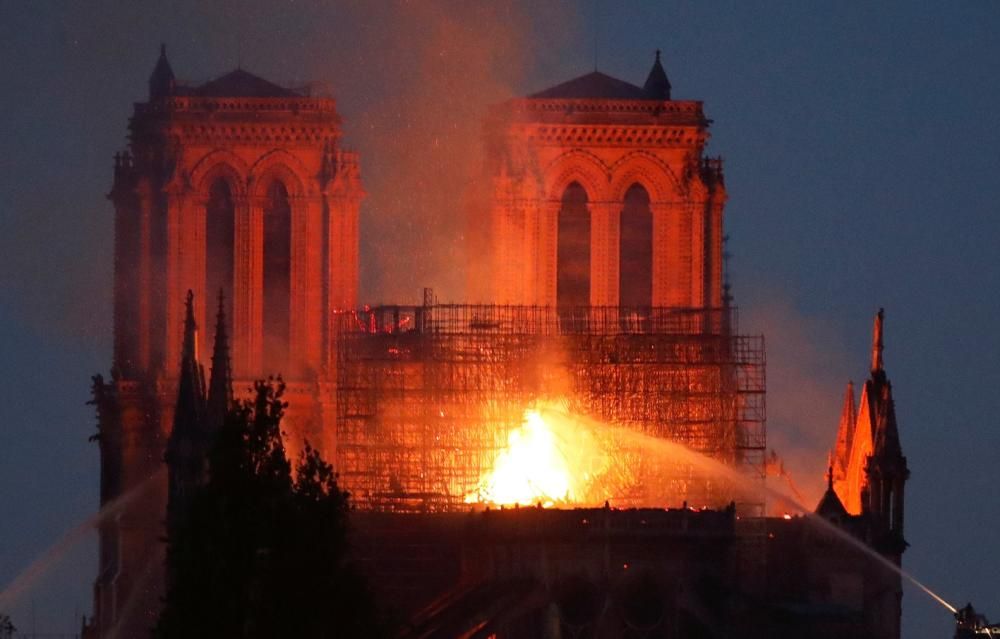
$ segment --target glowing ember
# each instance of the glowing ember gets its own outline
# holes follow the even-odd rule
[[[546,508],[559,504],[582,504],[592,502],[591,485],[606,467],[606,456],[592,434],[561,410],[547,410],[540,408],[525,410],[523,425],[508,434],[508,446],[498,454],[491,470],[483,477],[476,491],[466,496],[466,503],[488,503],[498,505],[534,505],[540,503]]]

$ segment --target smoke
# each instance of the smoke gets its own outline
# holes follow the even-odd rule
[[[776,451],[807,505],[816,505],[824,492],[828,454],[834,446],[845,387],[852,371],[863,369],[864,362],[850,361],[845,341],[834,327],[820,318],[801,313],[787,297],[772,293],[766,293],[757,297],[750,305],[741,307],[740,330],[745,333],[764,333],[767,350],[767,391],[768,447]],[[772,484],[783,485],[784,479],[773,479]]]
[[[361,29],[347,48],[355,52],[349,68],[338,62],[334,82],[348,143],[361,151],[363,179],[368,196],[363,205],[361,252],[362,294],[366,301],[413,302],[419,297],[422,286],[433,287],[442,301],[464,301],[468,263],[481,257],[465,250],[468,225],[487,224],[485,219],[466,219],[470,194],[490,187],[482,182],[482,123],[489,107],[523,92],[526,76],[540,58],[552,55],[573,38],[575,12],[557,6],[480,3],[425,3],[395,2],[388,5],[354,7],[351,19]]]

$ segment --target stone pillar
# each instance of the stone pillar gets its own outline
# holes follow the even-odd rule
[[[542,217],[538,199],[522,199],[521,204],[524,225],[521,237],[521,265],[520,296],[513,302],[520,305],[532,305],[537,303],[538,295],[538,266],[537,255],[539,248],[539,235],[540,221]]]
[[[189,289],[194,293],[194,308],[198,331],[199,358],[205,361],[204,355],[210,351],[217,307],[217,291],[209,291],[207,287],[207,195],[199,193],[185,198],[182,210],[184,218],[184,233],[188,241],[187,246],[190,253],[187,257]],[[171,376],[177,374],[177,369],[168,369],[167,373]]]
[[[162,518],[165,507],[167,479],[162,459],[163,446],[151,387],[139,382],[119,381],[115,384],[121,427],[121,498],[123,502],[116,518],[118,554],[117,571],[111,583],[111,626],[130,636],[139,636],[150,628],[159,611],[163,580],[164,551]]]
[[[591,306],[612,306],[618,304],[618,282],[619,252],[618,237],[620,221],[620,212],[621,204],[617,202],[597,202],[589,205],[591,224],[591,281],[590,302]]]
[[[693,246],[692,239],[693,223],[695,215],[694,207],[690,199],[677,204],[675,217],[675,235],[673,244],[676,248],[675,259],[672,264],[675,296],[673,305],[681,307],[691,307],[695,305],[691,295],[693,272]]]
[[[723,215],[725,199],[725,193],[715,192],[710,200],[708,216],[709,229],[708,234],[708,254],[709,274],[707,286],[708,290],[708,303],[713,307],[718,308],[722,307],[722,292],[724,264],[723,227]]]
[[[152,241],[154,208],[156,199],[153,188],[148,179],[142,179],[137,190],[138,204],[138,263],[125,266],[136,269],[136,317],[123,319],[137,322],[136,358],[134,363],[138,371],[148,375],[151,366],[152,336],[152,318],[153,306],[151,296],[152,288]]]
[[[701,308],[709,305],[705,290],[706,276],[706,223],[707,207],[706,202],[699,200],[692,203],[689,208],[691,224],[691,269],[690,306]]]
[[[322,329],[322,281],[323,209],[321,200],[314,196],[291,198],[291,237],[289,354],[288,369],[293,379],[303,379],[311,370],[314,374],[319,367],[321,355]]]
[[[183,313],[185,296],[188,289],[196,291],[204,290],[204,248],[205,240],[204,215],[198,216],[191,202],[191,198],[176,192],[167,193],[166,231],[166,294],[165,307],[164,370],[171,376],[179,370],[183,327]],[[199,306],[204,304],[203,298],[199,298]]]
[[[651,202],[650,207],[653,217],[652,272],[652,306],[667,306],[676,305],[677,300],[676,289],[674,285],[677,256],[676,236],[678,231],[676,205],[665,202]]]
[[[327,197],[327,254],[326,275],[328,283],[328,312],[332,314],[338,311],[354,308],[357,304],[358,254],[358,217],[361,198],[340,194]]]
[[[234,251],[233,320],[233,358],[234,378],[252,379],[261,374],[262,362],[262,303],[263,259],[263,217],[264,197],[256,197],[235,203],[236,212]]]
[[[535,304],[543,306],[555,306],[557,297],[557,271],[558,237],[558,216],[562,203],[558,200],[547,200],[542,204],[539,225],[537,258],[536,299]]]
[[[491,280],[488,284],[492,301],[502,304],[516,303],[516,284],[522,277],[522,265],[513,252],[521,237],[516,222],[516,214],[509,199],[505,199],[494,203],[490,211],[490,259],[492,263],[490,271]],[[469,258],[475,259],[476,255]]]

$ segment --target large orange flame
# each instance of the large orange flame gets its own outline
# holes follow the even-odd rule
[[[485,503],[497,505],[534,505],[539,503],[545,507],[599,503],[601,499],[594,494],[595,483],[607,468],[607,454],[592,432],[568,414],[562,404],[540,404],[525,411],[522,425],[509,433],[507,447],[499,452],[490,471],[485,474],[476,490],[465,497],[466,503]]]

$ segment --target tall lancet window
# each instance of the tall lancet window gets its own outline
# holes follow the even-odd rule
[[[211,185],[206,211],[206,299],[202,302],[208,310],[214,312],[215,308],[213,303],[220,289],[225,293],[227,319],[232,317],[231,305],[234,275],[234,248],[235,208],[231,189],[227,181],[220,178]]]
[[[264,214],[263,261],[263,360],[265,374],[275,374],[287,372],[289,354],[291,250],[291,209],[287,190],[281,182],[275,180],[268,189]]]
[[[633,308],[648,307],[652,305],[652,215],[650,207],[650,199],[646,190],[640,184],[633,184],[626,193],[620,219],[619,306]]]
[[[587,204],[588,200],[586,190],[578,183],[574,182],[568,186],[564,192],[558,218],[557,263],[557,307],[577,307],[590,305],[590,270],[591,222]]]

